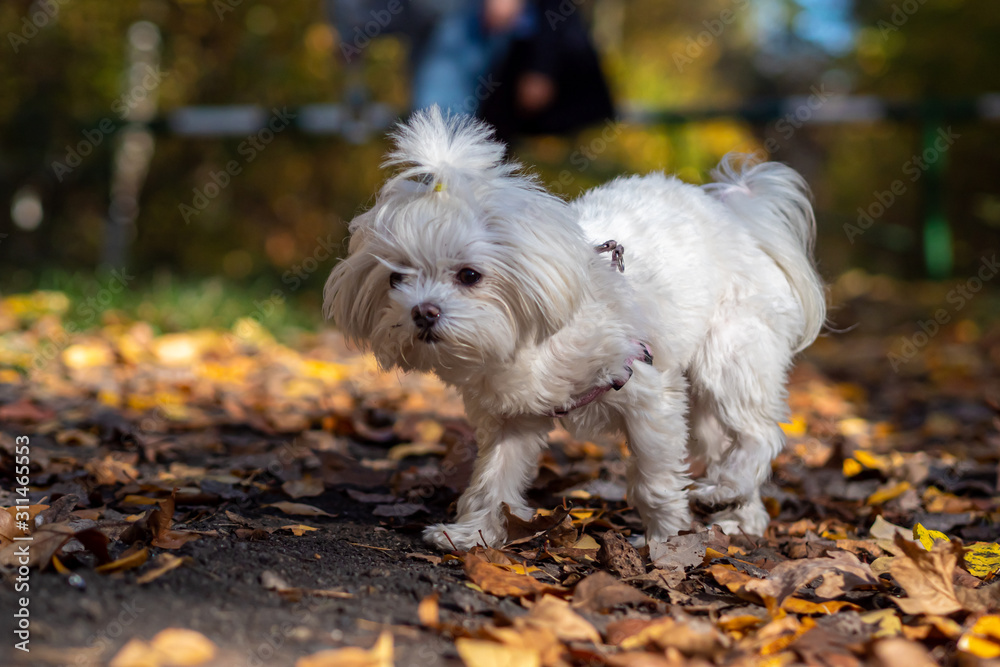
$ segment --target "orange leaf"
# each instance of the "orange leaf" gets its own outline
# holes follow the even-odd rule
[[[562,591],[561,587],[545,584],[527,575],[512,573],[492,564],[471,553],[466,556],[465,563],[465,570],[470,579],[485,592],[499,597],[510,596],[520,597],[554,591]]]

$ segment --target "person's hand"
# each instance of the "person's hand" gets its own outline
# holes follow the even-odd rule
[[[530,115],[542,111],[552,103],[556,94],[556,85],[552,78],[547,75],[536,72],[527,72],[518,80],[517,89],[517,107],[523,112]]]
[[[511,29],[524,8],[525,0],[484,0],[484,22],[486,29],[490,32],[503,32]]]

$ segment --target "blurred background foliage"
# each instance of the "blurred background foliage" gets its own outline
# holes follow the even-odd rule
[[[866,95],[927,105],[927,117],[794,126],[724,117],[670,125],[626,123],[612,141],[603,141],[600,127],[573,137],[527,139],[516,148],[516,155],[568,198],[619,173],[662,169],[699,183],[722,154],[732,150],[755,151],[773,139],[771,157],[800,169],[814,188],[820,229],[817,251],[823,274],[832,279],[853,267],[910,279],[924,275],[921,229],[929,197],[924,179],[911,183],[864,234],[849,240],[846,228],[904,173],[905,163],[921,150],[924,129],[950,126],[960,136],[946,152],[940,196],[954,235],[954,276],[972,275],[984,253],[1000,246],[1000,123],[933,116],[934,104],[965,99],[973,110],[983,94],[1000,93],[1000,6],[993,0],[709,0],[697,3],[656,0],[566,0],[567,8],[580,4],[592,27],[619,106],[630,111],[730,109],[749,102],[822,92],[828,97]],[[163,114],[187,105],[256,104],[268,109],[344,101],[350,81],[337,34],[322,2],[263,0],[47,0],[60,6],[58,17],[25,40],[25,22],[40,5],[28,0],[0,2],[0,79],[4,84],[0,102],[0,286],[5,294],[39,288],[60,289],[81,300],[107,289],[109,267],[100,268],[114,141],[109,135],[60,182],[51,166],[105,119],[120,120],[115,104],[122,96],[128,26],[139,19],[156,23],[163,35],[159,105]],[[368,203],[383,177],[378,167],[387,143],[376,133],[363,143],[290,131],[282,133],[251,163],[239,155],[240,139],[157,137],[126,269],[134,278],[123,292],[109,296],[107,307],[127,307],[165,329],[226,321],[273,304],[281,314],[290,302],[307,315],[302,326],[318,323],[322,284],[334,262],[321,249],[342,246],[347,221]],[[364,48],[360,70],[366,94],[403,115],[409,110],[408,45],[403,37],[382,34]],[[234,158],[244,168],[200,214],[186,222],[178,209]],[[34,228],[14,225],[16,199],[26,191],[37,193],[44,211]],[[230,314],[221,295],[234,295],[241,304]]]

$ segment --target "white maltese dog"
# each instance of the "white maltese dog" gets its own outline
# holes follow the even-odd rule
[[[335,267],[325,287],[325,312],[352,341],[372,350],[382,367],[432,372],[459,390],[477,434],[479,452],[470,484],[459,500],[457,521],[426,528],[425,539],[442,549],[502,544],[506,538],[505,503],[513,514],[528,520],[533,513],[523,498],[555,418],[584,440],[604,431],[624,433],[629,447],[627,487],[629,502],[639,510],[649,541],[662,540],[692,526],[689,498],[701,504],[725,530],[762,534],[770,520],[758,492],[785,440],[779,424],[787,415],[785,380],[794,355],[815,340],[825,320],[825,291],[810,256],[815,224],[805,182],[792,168],[776,163],[751,164],[726,158],[714,174],[716,182],[700,188],[660,174],[619,178],[568,203],[545,191],[538,181],[504,159],[504,146],[492,140],[490,128],[468,117],[445,117],[434,107],[399,128],[385,164],[400,169],[382,188],[373,207],[350,222],[349,256]],[[688,455],[704,459],[707,475],[692,483],[688,476]]]

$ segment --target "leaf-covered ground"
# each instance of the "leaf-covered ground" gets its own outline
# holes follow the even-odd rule
[[[6,610],[0,622],[0,663],[99,665],[432,665],[511,666],[734,664],[906,665],[968,664],[1000,658],[1000,489],[1000,326],[990,322],[997,298],[982,290],[959,302],[950,286],[911,285],[853,272],[836,281],[834,323],[851,330],[822,337],[796,366],[790,390],[789,444],[765,493],[773,520],[765,537],[728,536],[707,527],[637,552],[625,538],[639,528],[637,515],[624,503],[623,442],[578,442],[555,429],[530,496],[540,511],[530,523],[511,518],[509,546],[447,555],[428,550],[418,538],[422,525],[444,519],[468,476],[474,452],[473,437],[454,394],[429,377],[378,375],[371,359],[346,350],[336,332],[324,330],[291,346],[278,343],[250,319],[230,329],[157,333],[147,324],[110,313],[94,331],[71,334],[64,328],[65,298],[55,292],[15,296],[0,301],[0,483],[0,569],[0,605],[12,611],[29,598],[31,653],[15,650],[17,620]],[[17,568],[23,514],[32,536],[28,576]],[[14,591],[22,576],[30,591]]]

